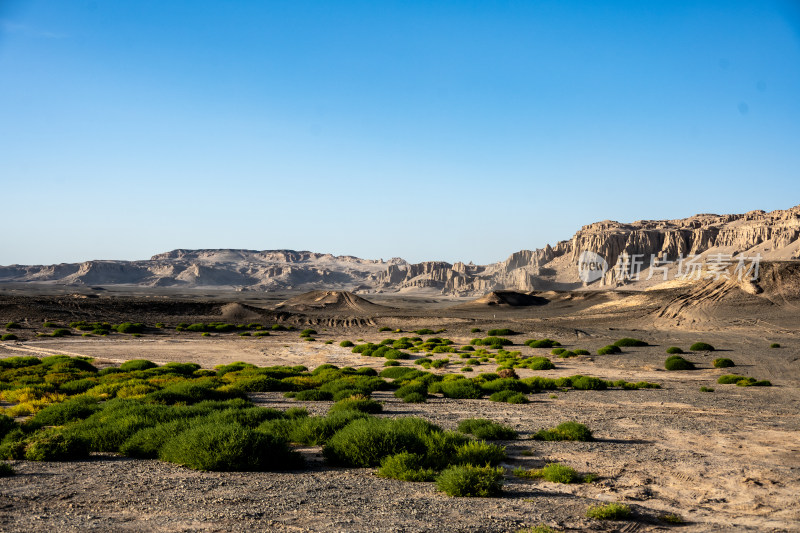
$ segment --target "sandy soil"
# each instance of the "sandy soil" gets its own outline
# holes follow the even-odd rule
[[[667,512],[680,514],[687,522],[680,531],[800,531],[800,349],[793,316],[770,315],[771,324],[739,323],[724,330],[716,327],[703,331],[648,327],[639,309],[626,315],[546,316],[499,310],[446,313],[440,305],[427,315],[421,305],[375,321],[389,326],[447,328],[441,335],[464,344],[475,335],[468,328],[502,326],[524,332],[513,339],[552,337],[568,346],[593,350],[623,336],[641,337],[653,346],[626,349],[621,355],[554,359],[558,368],[543,372],[521,371],[521,375],[561,376],[582,373],[609,379],[659,382],[663,389],[628,391],[575,391],[533,395],[528,405],[499,404],[485,400],[434,399],[425,404],[404,404],[388,393],[376,393],[375,398],[386,402],[384,416],[419,415],[452,430],[461,419],[482,416],[514,426],[522,438],[507,442],[510,466],[539,467],[554,460],[601,477],[593,484],[563,485],[508,476],[503,498],[454,499],[437,492],[432,483],[406,483],[378,478],[371,469],[337,469],[323,463],[318,448],[303,449],[311,467],[301,472],[253,473],[202,473],[155,461],[136,460],[104,454],[86,461],[66,463],[14,462],[19,475],[0,482],[0,531],[243,531],[510,531],[541,523],[569,530],[648,531],[672,529],[657,518]],[[372,366],[379,369],[384,361],[358,356],[337,345],[342,339],[374,341],[399,334],[377,333],[377,327],[321,327],[314,343],[300,341],[297,332],[281,332],[265,338],[243,338],[231,333],[203,339],[199,334],[164,332],[132,337],[37,339],[26,333],[24,342],[0,344],[0,356],[61,353],[90,355],[108,363],[143,357],[159,362],[194,361],[208,367],[241,360],[260,365],[283,364]],[[541,442],[530,440],[532,432],[572,419],[589,425],[599,440],[587,443]],[[722,350],[714,355],[689,354],[700,369],[688,372],[663,371],[666,346],[683,346],[702,340]],[[769,388],[716,385],[716,378],[725,371],[711,368],[713,357],[728,357],[737,362],[736,373],[773,381]],[[606,501],[625,501],[637,514],[631,522],[602,522],[584,518],[588,505]],[[260,405],[282,408],[299,404],[276,393],[254,395]],[[18,319],[22,304],[16,303],[11,317],[0,305],[0,320]],[[304,403],[314,413],[325,413],[328,402]],[[548,351],[516,346],[526,354],[545,355]],[[714,387],[715,393],[699,393],[699,386]],[[185,319],[163,316],[168,325]],[[492,365],[480,365],[475,372],[494,370]],[[308,315],[287,318],[304,324]],[[781,349],[768,349],[770,342],[782,343]]]

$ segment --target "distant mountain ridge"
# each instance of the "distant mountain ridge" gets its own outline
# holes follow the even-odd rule
[[[261,291],[278,290],[347,290],[359,293],[390,292],[431,293],[462,296],[482,295],[494,290],[563,290],[578,289],[585,286],[578,277],[577,261],[581,252],[588,250],[602,255],[612,268],[597,285],[617,284],[613,268],[624,254],[643,256],[647,268],[651,255],[671,257],[694,254],[758,255],[769,261],[791,261],[800,259],[800,206],[771,212],[753,211],[739,215],[697,215],[685,219],[626,223],[604,221],[584,226],[570,239],[535,250],[520,250],[501,262],[485,265],[431,261],[412,264],[398,257],[387,261],[294,250],[178,249],[155,255],[147,261],[90,261],[69,264],[0,266],[0,282],[39,282],[79,285],[135,285],[145,287],[211,287]]]

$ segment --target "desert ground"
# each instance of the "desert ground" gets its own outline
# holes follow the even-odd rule
[[[393,294],[366,296],[374,305],[333,295],[329,306],[315,307],[312,302],[287,294],[104,289],[6,287],[0,290],[0,322],[19,321],[18,341],[0,343],[0,357],[62,354],[92,356],[97,367],[146,358],[157,363],[195,362],[207,368],[240,360],[258,365],[306,365],[310,370],[322,364],[383,369],[384,359],[362,356],[338,345],[341,340],[376,342],[402,335],[378,329],[444,329],[439,335],[462,346],[478,335],[470,329],[510,328],[517,331],[512,349],[553,358],[555,370],[518,370],[520,377],[588,375],[608,380],[645,381],[661,384],[661,389],[544,392],[530,395],[530,404],[505,404],[484,399],[456,400],[436,396],[421,404],[405,403],[385,390],[372,396],[385,404],[381,417],[420,416],[450,430],[465,418],[483,417],[514,427],[521,436],[504,442],[508,456],[503,496],[495,498],[451,498],[437,491],[433,482],[415,483],[379,478],[373,469],[340,468],[326,464],[318,447],[299,447],[309,466],[293,472],[201,472],[164,462],[128,458],[112,454],[94,454],[89,460],[66,462],[11,461],[18,475],[0,479],[0,531],[435,531],[512,532],[539,525],[567,531],[799,531],[800,527],[800,324],[796,306],[767,304],[742,296],[723,305],[670,314],[679,298],[672,292],[542,293],[538,305],[513,306],[464,298],[418,297]],[[134,321],[167,326],[135,338],[117,333],[104,337],[37,337],[43,321]],[[296,331],[281,331],[265,337],[175,332],[176,323],[204,321],[280,323],[317,329],[314,342],[304,341]],[[556,358],[549,350],[522,346],[524,339],[556,338],[566,349],[596,350],[625,336],[643,339],[649,346],[625,348],[621,354]],[[515,467],[536,468],[555,461],[599,477],[594,483],[566,484],[516,477],[511,472]],[[597,440],[590,442],[546,442],[531,439],[534,433],[570,419],[588,425]],[[687,353],[697,370],[668,372],[664,368],[667,346],[687,348],[698,340],[712,344],[718,351]],[[313,414],[324,414],[332,402],[299,402],[274,392],[251,395],[258,405],[280,409],[303,405]],[[635,511],[628,521],[602,521],[585,517],[589,505],[620,501]],[[718,376],[732,372],[772,382],[771,388],[716,384]],[[735,369],[716,369],[710,362],[718,356],[735,360]],[[666,514],[678,514],[684,522],[676,526],[658,518]],[[431,373],[458,373],[461,365],[457,358],[451,365]],[[495,364],[476,365],[471,375],[495,371]],[[400,363],[413,366],[413,358]]]

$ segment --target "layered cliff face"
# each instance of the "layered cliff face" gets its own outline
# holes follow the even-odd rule
[[[497,263],[485,265],[431,261],[413,264],[397,258],[386,261],[291,250],[176,250],[156,255],[145,261],[89,261],[84,263],[37,266],[0,266],[0,282],[47,282],[65,284],[109,285],[118,284],[166,287],[227,287],[242,290],[302,289],[355,290],[362,293],[404,291],[464,296],[485,294],[493,290],[567,290],[624,285],[630,288],[645,287],[663,280],[662,274],[646,281],[653,256],[671,261],[670,275],[675,275],[677,258],[698,255],[702,258],[721,255],[734,259],[759,255],[763,260],[780,261],[800,260],[800,205],[791,209],[771,212],[753,211],[740,215],[697,215],[686,219],[624,223],[605,221],[584,226],[570,239],[535,250],[522,250]],[[597,282],[586,284],[578,277],[578,259],[584,251],[593,252],[604,258],[610,268]],[[637,257],[642,270],[639,281],[621,279],[617,267]]]

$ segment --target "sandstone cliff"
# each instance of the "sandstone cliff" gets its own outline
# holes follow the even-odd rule
[[[753,211],[739,215],[697,215],[686,219],[624,223],[605,221],[584,226],[570,239],[540,249],[518,251],[501,262],[485,265],[431,261],[413,264],[397,258],[386,261],[291,250],[173,250],[142,261],[89,261],[78,264],[0,266],[0,282],[43,282],[63,284],[106,285],[119,284],[166,287],[226,287],[241,290],[352,290],[359,293],[404,291],[453,295],[482,295],[494,290],[567,290],[625,285],[629,288],[645,288],[663,280],[661,273],[648,279],[651,256],[673,261],[680,256],[699,255],[706,258],[719,254],[733,258],[758,255],[767,261],[792,261],[800,259],[800,206],[771,212]],[[595,252],[606,260],[610,268],[603,278],[587,286],[578,277],[578,258],[583,251]],[[620,279],[616,267],[632,256],[640,257],[642,273],[639,281]],[[673,277],[677,266],[673,264],[669,273]]]

